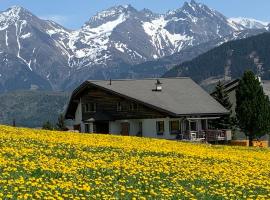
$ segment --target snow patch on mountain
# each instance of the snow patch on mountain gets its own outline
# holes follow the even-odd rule
[[[8,41],[8,31],[6,29],[5,34],[5,42],[7,48],[9,46]]]
[[[20,38],[25,39],[31,37],[32,34],[31,33],[27,33],[25,34],[20,36]]]
[[[87,25],[82,28],[81,30],[73,32],[70,39],[69,43],[69,47],[73,50],[76,58],[82,58],[86,57],[92,59],[90,60],[95,60],[100,54],[101,56],[101,52],[105,50],[105,51],[108,50],[109,39],[112,32],[116,27],[117,26],[122,23],[126,20],[126,16],[122,13],[116,20],[110,21],[107,22],[97,27],[92,28],[91,25]],[[100,16],[108,16],[109,14],[105,12]]]
[[[194,38],[186,35],[176,34],[174,34],[170,33],[165,27],[169,21],[165,20],[164,16],[160,16],[162,17],[153,20],[149,22],[144,22],[143,25],[142,25],[146,33],[147,33],[151,40],[152,45],[158,50],[159,55],[153,55],[154,58],[157,59],[156,58],[164,56],[162,49],[165,45],[173,47],[172,48],[172,53],[176,51],[180,51],[182,47],[182,42],[186,41],[190,41]]]

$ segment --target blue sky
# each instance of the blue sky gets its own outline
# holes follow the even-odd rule
[[[184,4],[184,0],[0,0],[0,11],[6,10],[8,8],[13,5],[19,5],[25,7],[39,17],[51,19],[63,25],[68,28],[75,29],[80,27],[93,15],[97,12],[115,5],[130,4],[138,9],[147,8],[155,12],[164,13],[168,10],[179,8]],[[219,11],[229,17],[238,17],[238,16],[254,18],[265,21],[270,21],[270,0],[197,0],[197,1],[205,4]]]

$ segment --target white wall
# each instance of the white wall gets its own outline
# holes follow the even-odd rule
[[[85,127],[83,122],[82,121],[82,107],[81,100],[77,107],[75,114],[75,117],[74,124],[78,125],[79,123],[81,126],[81,132],[85,132]]]
[[[123,123],[128,122],[130,125],[130,131],[129,135],[132,136],[136,136],[139,131],[139,122],[142,120],[119,120],[115,121],[111,121],[109,124],[110,133],[116,135],[120,135],[121,131],[121,123]]]
[[[109,126],[110,128],[110,134],[120,135],[121,131],[121,123],[126,122],[130,123],[130,136],[136,136],[139,130],[139,122],[142,122],[142,136],[145,137],[155,138],[170,139],[175,139],[177,135],[171,134],[170,133],[169,122],[171,121],[178,120],[181,122],[184,120],[180,118],[172,118],[174,119],[168,118],[161,118],[159,119],[149,119],[129,120],[119,120],[110,122]],[[156,124],[157,121],[164,121],[164,128],[165,130],[163,135],[157,135]],[[199,119],[196,127],[200,130],[201,128],[201,124]],[[184,131],[185,131],[185,127],[183,123],[181,123],[182,129]]]
[[[121,125],[119,121],[110,121],[109,124],[109,130],[110,134],[119,135],[120,135],[121,129]]]
[[[181,120],[181,118],[174,119],[166,118],[161,118],[159,119],[144,119],[142,120],[143,124],[143,136],[146,137],[156,138],[171,139],[176,139],[176,135],[172,135],[170,134],[169,121]],[[157,135],[156,124],[157,121],[164,121],[164,134],[162,135]]]

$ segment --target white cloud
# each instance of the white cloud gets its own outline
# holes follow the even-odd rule
[[[43,16],[40,16],[40,18],[47,20],[51,20],[62,25],[63,25],[68,22],[68,17],[63,15],[47,15]]]

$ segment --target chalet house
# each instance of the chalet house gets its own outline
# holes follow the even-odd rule
[[[139,136],[170,139],[182,139],[193,140],[207,137],[206,134],[214,136],[217,140],[227,140],[231,137],[221,132],[213,131],[208,129],[208,120],[213,120],[219,118],[220,116],[228,114],[228,111],[216,101],[206,92],[202,88],[189,78],[182,78],[163,78],[157,79],[128,80],[92,81],[86,81],[73,92],[65,115],[66,119],[70,119],[74,120],[74,128],[84,133],[105,133],[127,136]]]

